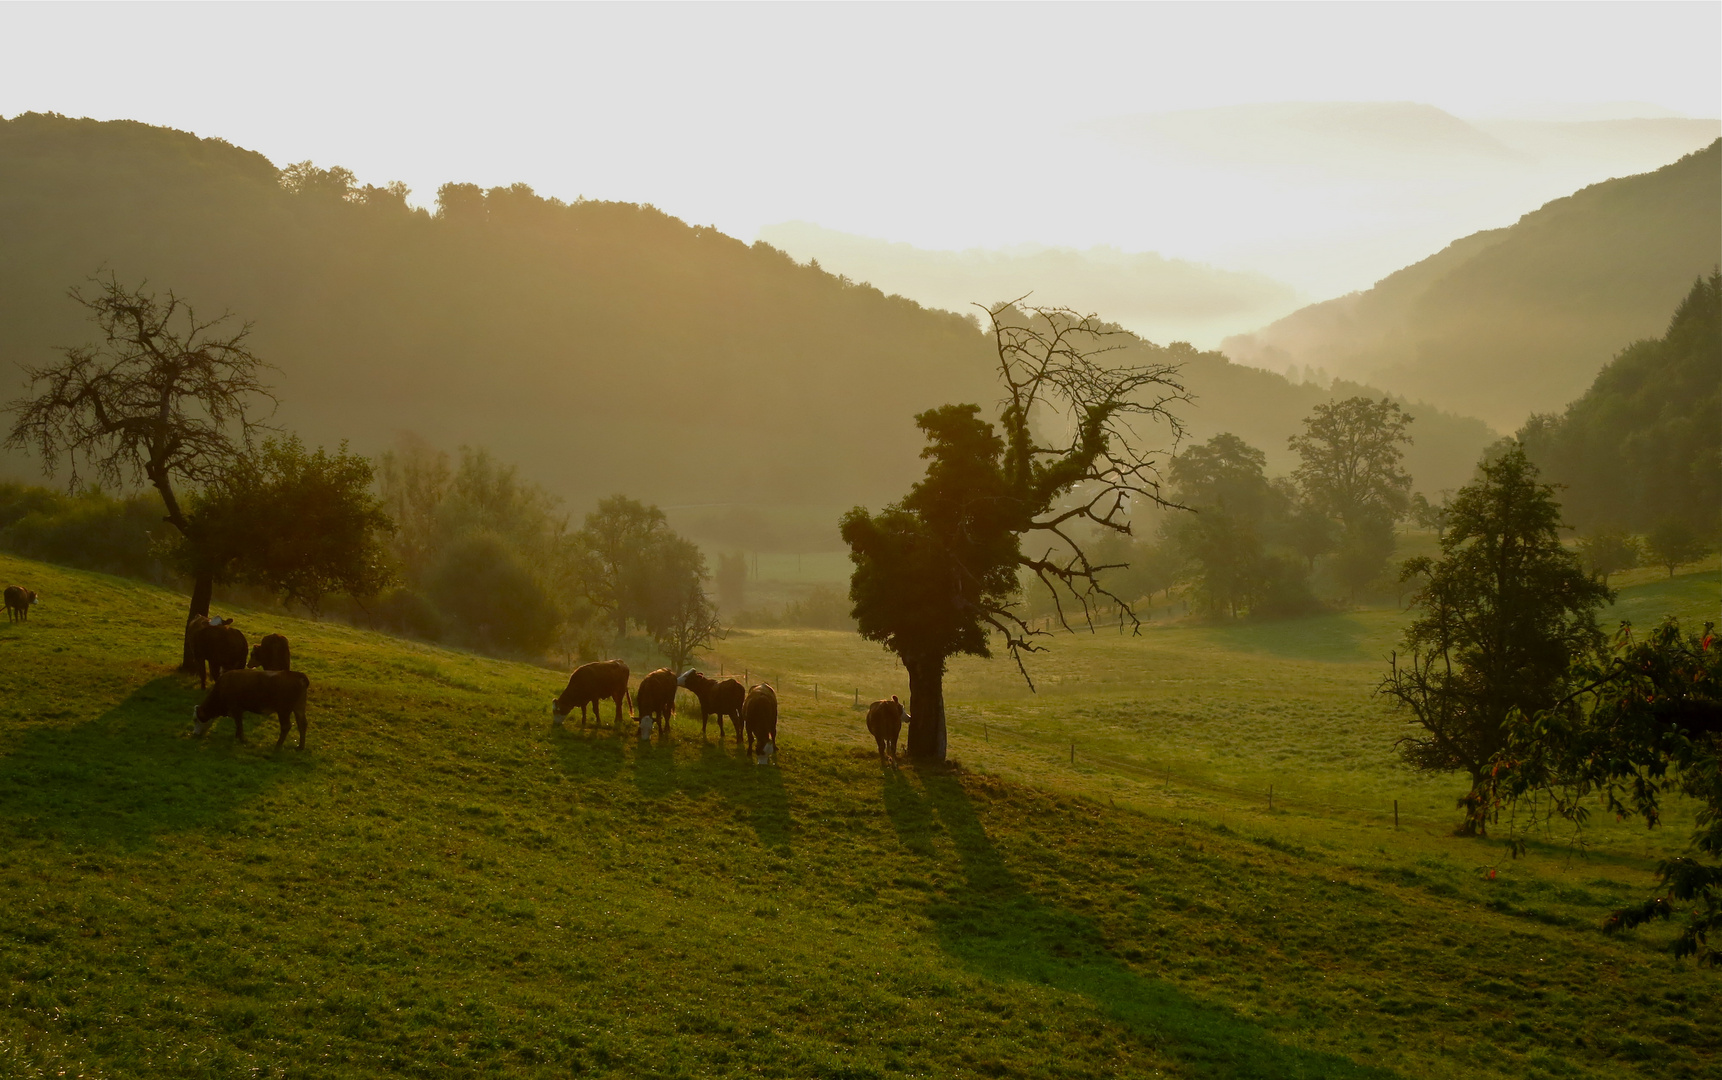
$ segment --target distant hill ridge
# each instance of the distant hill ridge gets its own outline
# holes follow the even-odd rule
[[[1476,233],[1360,292],[1307,307],[1255,333],[1229,338],[1221,346],[1235,359],[1276,369],[1306,365],[1388,388],[1513,430],[1532,412],[1555,410],[1580,395],[1608,359],[1630,342],[1656,335],[1693,280],[1722,263],[1722,139],[1653,173],[1606,181],[1545,205],[1508,227]]]
[[[262,156],[221,141],[128,121],[101,122],[30,113],[0,123],[0,399],[24,391],[14,363],[43,364],[58,345],[88,341],[91,329],[63,292],[99,268],[192,298],[205,316],[226,309],[254,322],[256,349],[280,368],[281,421],[315,443],[350,439],[359,452],[379,452],[407,429],[444,446],[485,445],[580,510],[616,490],[663,504],[876,505],[899,495],[921,469],[914,413],[948,401],[996,402],[990,339],[969,319],[893,296],[642,205],[542,199],[527,188],[444,185],[435,216],[407,206],[403,191],[355,185],[343,170],[280,170]],[[1277,456],[1311,405],[1331,392],[1188,350],[1192,434],[1231,429]],[[1492,434],[1479,423],[1425,411],[1417,430],[1430,488],[1453,485]],[[33,464],[14,457],[0,467],[33,477]]]

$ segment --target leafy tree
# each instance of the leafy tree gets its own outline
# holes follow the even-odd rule
[[[1306,561],[1306,572],[1313,572],[1315,560],[1322,555],[1332,553],[1340,548],[1341,538],[1333,520],[1315,504],[1300,499],[1296,501],[1281,530],[1287,546]]]
[[[708,648],[723,632],[723,624],[715,607],[707,595],[700,576],[684,577],[678,581],[671,579],[663,590],[662,606],[654,615],[654,640],[673,668],[679,671],[687,664],[695,651]]]
[[[1578,551],[1585,564],[1593,573],[1600,574],[1606,584],[1612,573],[1636,567],[1640,563],[1642,555],[1641,546],[1636,538],[1618,529],[1602,529],[1579,540]]]
[[[1178,501],[1196,513],[1171,525],[1168,530],[1194,572],[1196,591],[1212,613],[1223,611],[1235,618],[1246,610],[1257,615],[1290,613],[1308,607],[1311,601],[1302,568],[1290,560],[1270,554],[1269,540],[1286,534],[1285,514],[1289,494],[1282,485],[1270,484],[1265,475],[1266,454],[1230,433],[1223,433],[1180,454],[1171,462],[1170,475]]]
[[[1663,519],[1651,531],[1646,538],[1647,553],[1655,564],[1665,566],[1671,578],[1679,566],[1698,560],[1708,552],[1709,546],[1685,517],[1672,516]]]
[[[448,623],[447,632],[454,640],[486,650],[539,657],[554,644],[560,616],[553,597],[506,539],[490,531],[473,531],[462,536],[441,553],[426,582],[428,596]]]
[[[345,592],[356,597],[371,597],[394,580],[383,539],[396,529],[371,490],[375,470],[368,458],[348,453],[344,443],[333,455],[321,448],[310,454],[296,436],[266,440],[256,452],[243,455],[191,501],[186,542],[179,548],[179,563],[193,574],[211,572],[217,580],[240,581],[261,587],[317,613],[328,593]]]
[[[33,387],[47,384],[42,395],[13,401],[7,410],[15,416],[5,446],[36,452],[50,476],[63,459],[69,467],[71,488],[76,491],[85,468],[106,488],[146,480],[161,497],[166,521],[184,538],[190,527],[175,484],[213,485],[239,460],[263,425],[250,410],[275,398],[260,376],[269,367],[249,348],[250,323],[228,327],[229,316],[200,320],[191,304],[170,291],[163,297],[142,286],[122,287],[113,274],[69,291],[101,333],[97,344],[63,348],[61,362],[47,367],[24,367]],[[207,615],[214,585],[213,568],[200,568],[194,580],[187,616]],[[191,670],[189,639],[182,657],[182,670]]]
[[[1573,662],[1600,642],[1594,611],[1612,597],[1606,586],[1587,575],[1559,537],[1559,509],[1550,486],[1542,483],[1521,448],[1515,447],[1480,467],[1481,477],[1458,492],[1451,505],[1451,524],[1437,561],[1423,556],[1406,561],[1405,575],[1421,580],[1412,605],[1419,610],[1377,691],[1389,697],[1421,731],[1402,737],[1399,750],[1410,765],[1428,771],[1466,771],[1472,787],[1460,804],[1468,810],[1463,831],[1468,835],[1484,833],[1488,817],[1487,772],[1507,741],[1509,717],[1547,710],[1568,691]]]
[[[639,591],[635,585],[639,557],[668,534],[666,519],[661,509],[618,494],[601,500],[596,510],[586,515],[584,527],[573,537],[585,563],[582,578],[587,597],[593,605],[614,619],[617,637],[626,637],[628,620],[638,614],[633,602]]]
[[[1170,461],[1169,477],[1184,505],[1200,512],[1221,510],[1247,522],[1260,523],[1268,518],[1280,495],[1267,480],[1265,473],[1266,454],[1232,433],[1219,433],[1203,444],[1189,447]]]
[[[1363,396],[1317,405],[1305,422],[1305,433],[1287,440],[1302,460],[1292,476],[1314,504],[1335,517],[1350,531],[1367,520],[1399,521],[1408,511],[1411,479],[1402,469],[1403,445],[1412,442],[1407,430],[1413,419],[1391,400],[1372,401]]]
[[[1682,633],[1678,620],[1670,618],[1650,633],[1636,638],[1624,622],[1611,651],[1597,650],[1575,672],[1576,690],[1546,710],[1513,717],[1510,740],[1491,772],[1496,807],[1529,803],[1544,808],[1530,819],[1560,816],[1582,829],[1593,801],[1618,818],[1637,817],[1654,827],[1662,821],[1662,801],[1671,793],[1691,798],[1700,806],[1691,845],[1713,861],[1684,856],[1665,861],[1660,867],[1661,893],[1636,906],[1613,914],[1606,927],[1618,931],[1673,914],[1677,904],[1686,908],[1688,920],[1673,948],[1677,955],[1694,955],[1701,964],[1722,964],[1722,867],[1715,860],[1722,856],[1722,650],[1714,638],[1714,625],[1706,622],[1702,635]]]
[[[661,645],[672,627],[685,632],[688,617],[696,611],[691,599],[695,591],[704,598],[704,583],[708,576],[705,557],[694,543],[664,528],[625,564],[624,581],[631,618]]]
[[[1343,531],[1336,568],[1352,596],[1380,576],[1393,550],[1392,524],[1404,517],[1411,508],[1409,475],[1402,470],[1402,446],[1412,441],[1406,430],[1412,419],[1393,401],[1354,397],[1317,406],[1305,422],[1306,432],[1289,440],[1289,444],[1300,456],[1300,466],[1292,473],[1308,504],[1338,519]]]
[[[912,722],[907,749],[917,759],[943,760],[947,751],[942,678],[950,655],[990,655],[991,634],[997,632],[1027,680],[1024,654],[1041,648],[1017,606],[1020,571],[1031,575],[1055,594],[1060,622],[1069,627],[1063,603],[1070,601],[1090,625],[1099,599],[1117,604],[1120,624],[1139,624],[1129,603],[1106,589],[1099,575],[1113,567],[1090,560],[1074,529],[1084,524],[1127,534],[1131,505],[1162,505],[1158,474],[1143,441],[1147,422],[1178,423],[1167,407],[1184,396],[1173,366],[1157,365],[1108,368],[1097,360],[1112,329],[1067,309],[1037,308],[1022,312],[1005,303],[989,310],[1005,397],[998,427],[981,418],[978,405],[947,405],[918,414],[915,421],[927,438],[925,475],[902,500],[873,515],[859,506],[844,515],[840,528],[854,564],[850,593],[860,633],[897,653],[909,676]],[[1045,537],[1039,553],[1024,551],[1023,541]]]

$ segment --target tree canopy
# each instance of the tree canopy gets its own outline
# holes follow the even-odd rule
[[[1113,567],[1089,559],[1078,526],[1129,534],[1132,507],[1164,504],[1152,439],[1154,425],[1180,430],[1170,405],[1185,398],[1174,367],[1159,365],[1107,367],[1099,360],[1115,330],[1067,308],[1019,309],[1004,303],[989,310],[1004,395],[996,428],[974,404],[946,405],[915,416],[925,438],[926,474],[903,499],[875,515],[858,506],[842,517],[841,534],[852,550],[851,596],[860,633],[896,652],[910,675],[910,755],[942,761],[946,750],[942,678],[948,657],[958,653],[987,656],[995,632],[1028,679],[1024,655],[1042,648],[1035,641],[1046,632],[1031,628],[1018,607],[1019,575],[1031,575],[1054,594],[1059,619],[1068,626],[1071,613],[1090,623],[1098,600],[1115,603],[1121,624],[1138,621],[1128,602],[1108,591],[1102,574]]]

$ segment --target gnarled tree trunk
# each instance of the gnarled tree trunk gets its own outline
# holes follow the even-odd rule
[[[910,688],[909,714],[911,718],[907,750],[910,757],[931,762],[946,761],[947,742],[942,683],[945,667],[945,657],[904,657],[903,662],[909,676]]]

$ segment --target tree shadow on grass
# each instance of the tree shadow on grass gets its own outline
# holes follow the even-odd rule
[[[945,952],[992,978],[1042,984],[1084,996],[1159,1053],[1175,1058],[1188,1076],[1221,1080],[1319,1078],[1389,1079],[1396,1073],[1358,1064],[1342,1056],[1286,1046],[1224,1006],[1200,1001],[1171,983],[1137,974],[1115,957],[1092,919],[1062,908],[1023,888],[986,832],[958,776],[925,769],[911,776],[887,775],[884,780],[886,811],[905,847],[918,854],[933,854],[933,836],[946,832],[958,855],[963,883],[927,909]]]
[[[636,754],[634,776],[636,786],[646,797],[661,798],[677,792],[694,799],[715,795],[724,801],[733,817],[752,828],[761,844],[780,855],[789,854],[791,825],[787,793],[779,766],[756,766],[743,749],[737,753],[724,744],[705,743],[689,749],[685,743],[679,748],[673,738],[666,742],[641,743]]]
[[[147,845],[158,834],[195,830],[228,822],[237,809],[288,777],[306,775],[317,766],[310,755],[293,749],[292,741],[278,753],[271,750],[278,730],[274,717],[250,716],[249,744],[236,744],[231,721],[221,720],[202,741],[189,738],[190,711],[198,696],[176,677],[165,676],[145,684],[91,722],[69,727],[34,726],[12,743],[0,761],[0,828],[17,838],[109,845],[132,849]]]

